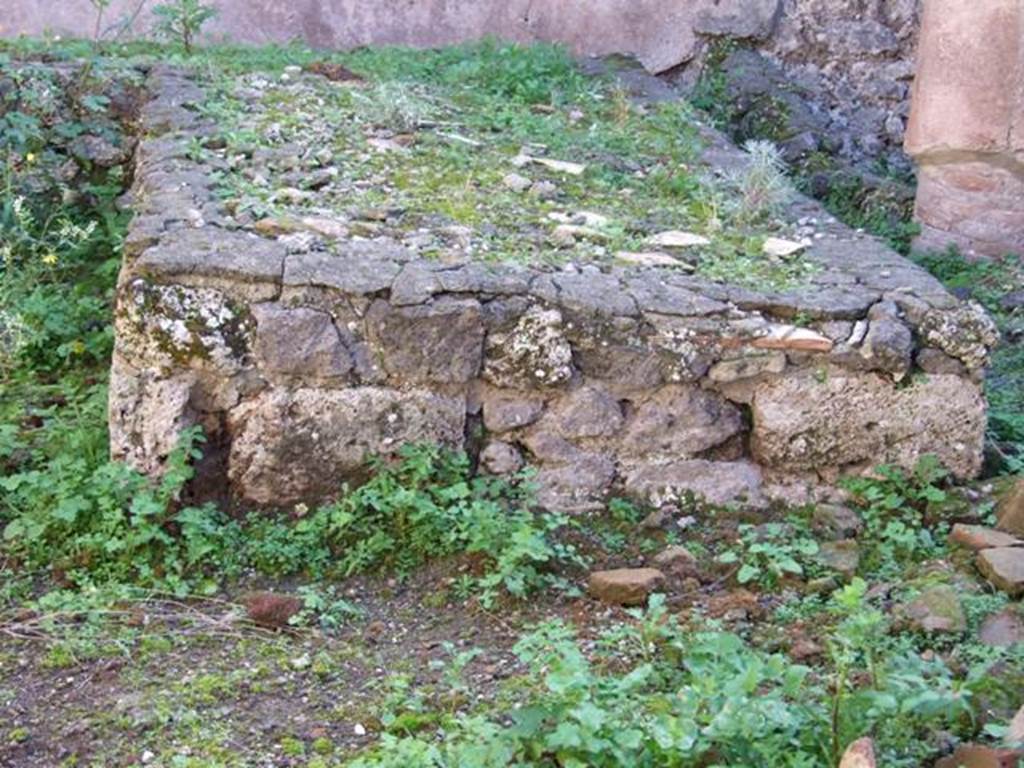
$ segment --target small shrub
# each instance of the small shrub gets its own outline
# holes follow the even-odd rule
[[[781,523],[768,523],[760,526],[744,525],[739,526],[740,539],[737,547],[718,555],[718,562],[725,564],[739,564],[735,579],[741,584],[755,583],[765,588],[774,588],[787,576],[804,576],[805,566],[818,551],[818,544],[810,537],[797,535]]]
[[[230,549],[222,539],[230,529],[214,508],[178,507],[179,493],[192,475],[190,462],[199,455],[200,432],[194,429],[183,432],[180,445],[169,455],[164,476],[157,485],[126,466],[113,462],[95,463],[86,455],[63,454],[41,465],[0,478],[0,521],[4,521],[3,546],[5,553],[29,569],[51,569],[67,584],[79,586],[116,581],[144,588],[159,587],[181,593],[187,591],[186,572],[200,569],[215,554],[221,558]]]
[[[752,140],[743,145],[750,157],[747,167],[741,171],[730,175],[727,180],[739,197],[733,208],[733,215],[740,224],[756,224],[779,214],[786,203],[792,198],[793,188],[786,174],[786,167],[780,151],[773,142]]]
[[[204,24],[219,14],[216,8],[204,4],[199,0],[175,0],[170,3],[158,5],[152,10],[157,19],[156,31],[159,36],[182,45],[186,53],[191,54],[196,38]]]
[[[422,124],[436,114],[437,108],[415,85],[397,81],[387,81],[376,84],[365,92],[353,92],[353,98],[359,109],[358,115],[364,120],[376,126],[385,127],[397,132],[405,133],[417,130]]]
[[[584,79],[570,55],[564,48],[553,45],[536,45],[528,46],[487,40],[451,58],[452,64],[443,71],[444,81],[477,89],[489,95],[521,104],[554,103],[583,89]]]
[[[860,507],[865,526],[861,539],[863,543],[861,566],[866,572],[879,571],[898,572],[904,562],[922,560],[935,553],[941,539],[933,534],[930,525],[941,522],[941,509],[948,497],[940,485],[948,475],[935,457],[930,455],[921,458],[912,473],[907,474],[892,466],[880,466],[873,477],[846,478],[841,484],[852,494],[853,501]]]

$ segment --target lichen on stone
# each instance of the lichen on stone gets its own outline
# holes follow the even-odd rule
[[[498,387],[523,388],[557,386],[568,381],[572,375],[572,349],[564,334],[562,313],[556,309],[545,309],[539,306],[534,306],[525,312],[510,331],[491,335],[487,345],[487,356],[483,376]]]
[[[988,363],[990,351],[999,342],[999,332],[994,322],[985,310],[977,303],[972,301],[958,305],[953,309],[932,310],[925,314],[918,330],[925,342],[931,346],[937,347],[950,356],[959,360],[970,370],[983,369]]]
[[[122,343],[134,346],[141,357],[159,365],[188,367],[197,363],[206,363],[232,372],[245,364],[252,346],[254,323],[247,308],[240,306],[215,289],[153,284],[137,278],[127,286],[126,295],[120,305],[123,322],[118,325]]]

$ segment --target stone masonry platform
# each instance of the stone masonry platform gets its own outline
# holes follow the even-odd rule
[[[813,267],[803,285],[776,290],[726,284],[674,267],[623,263],[546,266],[429,259],[387,236],[358,236],[316,218],[304,225],[333,248],[294,248],[292,241],[264,227],[237,224],[214,193],[214,169],[189,150],[196,140],[217,130],[192,107],[204,101],[203,89],[181,72],[157,68],[148,77],[152,100],[143,113],[132,203],[137,214],[126,242],[119,291],[110,404],[111,453],[150,473],[158,474],[181,429],[201,423],[209,440],[201,473],[212,487],[247,505],[274,507],[326,499],[363,475],[366,457],[414,441],[439,442],[470,451],[485,472],[506,473],[534,465],[542,503],[570,511],[590,509],[614,492],[662,502],[692,494],[710,503],[825,497],[836,478],[889,461],[910,468],[923,453],[934,453],[959,478],[979,472],[987,417],[981,377],[997,333],[980,308],[954,299],[933,277],[873,239],[848,230],[807,199],[796,200],[788,215],[824,222],[802,257]],[[743,165],[745,155],[705,128],[704,161],[714,168]]]

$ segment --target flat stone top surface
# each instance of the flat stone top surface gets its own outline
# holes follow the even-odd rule
[[[142,254],[136,267],[157,279],[204,279],[330,288],[356,295],[388,294],[395,305],[422,304],[437,294],[528,295],[584,312],[627,317],[646,313],[701,317],[737,308],[788,319],[857,320],[879,301],[892,300],[919,319],[932,310],[953,310],[959,303],[932,276],[872,237],[853,231],[788,187],[763,147],[747,153],[701,122],[685,103],[636,95],[612,80],[566,75],[574,90],[566,103],[521,102],[454,83],[300,71],[296,66],[279,75],[242,75],[200,81],[179,71],[156,69],[149,82],[155,98],[143,117],[151,135],[139,152],[146,180],[128,254]],[[631,71],[628,88],[642,93]]]

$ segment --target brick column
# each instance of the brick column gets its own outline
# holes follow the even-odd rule
[[[952,243],[971,256],[1000,256],[1010,253],[1024,254],[1024,0],[925,0],[910,121],[904,147],[917,163],[920,175],[915,214],[923,229],[918,245],[924,248],[943,248]]]

